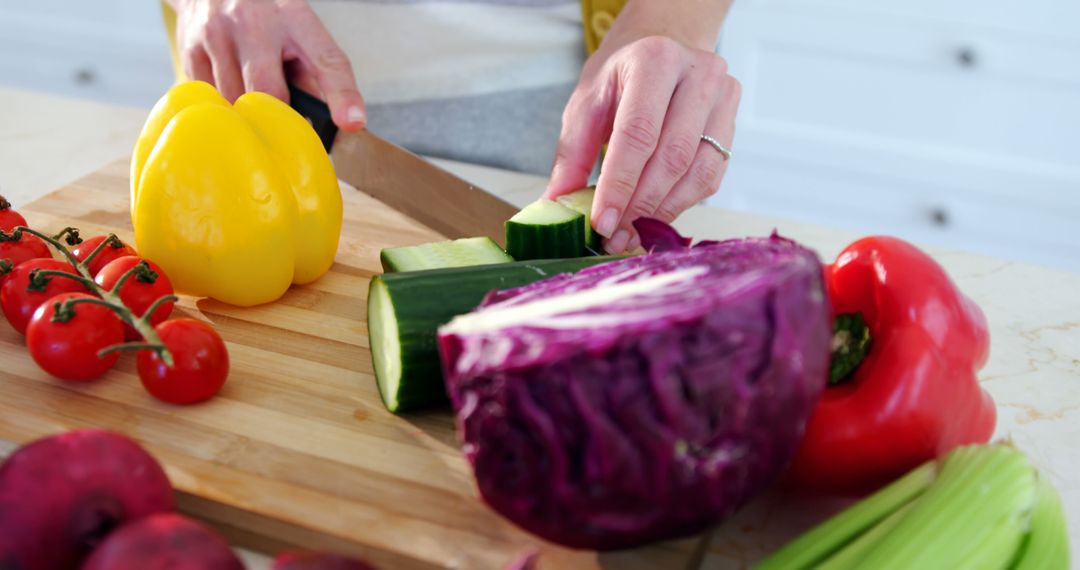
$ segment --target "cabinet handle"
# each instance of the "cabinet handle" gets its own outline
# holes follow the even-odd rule
[[[942,207],[935,207],[930,209],[929,214],[929,218],[932,224],[940,228],[946,227],[950,225],[950,217],[948,211]]]
[[[91,68],[78,68],[74,74],[73,79],[76,84],[84,86],[96,83],[97,79],[96,73]]]
[[[958,49],[955,56],[958,64],[964,68],[971,69],[977,66],[978,62],[978,57],[976,51],[971,46],[966,46]]]

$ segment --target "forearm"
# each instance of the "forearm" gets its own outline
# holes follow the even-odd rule
[[[719,32],[732,0],[666,0],[662,2],[655,0],[629,0],[624,7],[604,39],[603,45],[609,47],[620,47],[643,37],[657,35],[672,38],[689,47],[710,51],[715,47]]]

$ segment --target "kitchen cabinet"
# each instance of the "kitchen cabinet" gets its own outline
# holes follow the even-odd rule
[[[890,233],[918,241],[1055,266],[1080,268],[1080,236],[1075,223],[1080,207],[1080,87],[1080,4],[1058,0],[1039,0],[1031,3],[917,0],[912,2],[836,0],[737,0],[722,36],[721,51],[744,86],[735,144],[736,155],[721,191],[711,204],[815,222],[865,232]]]
[[[0,82],[6,85],[119,104],[150,107],[173,80],[173,73],[158,2],[150,0],[95,0],[91,2],[67,0],[36,0],[32,2],[0,1]]]

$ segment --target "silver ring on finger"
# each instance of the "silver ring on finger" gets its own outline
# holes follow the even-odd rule
[[[707,143],[718,151],[723,157],[725,161],[730,160],[733,154],[731,150],[723,145],[718,140],[707,134],[701,134],[701,140]]]

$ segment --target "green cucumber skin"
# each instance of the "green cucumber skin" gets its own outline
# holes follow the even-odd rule
[[[614,257],[588,257],[515,262],[511,263],[386,274],[373,278],[369,287],[369,299],[377,281],[383,283],[388,291],[398,325],[402,375],[397,396],[398,406],[390,411],[395,413],[446,405],[448,401],[444,386],[436,336],[438,327],[448,322],[455,316],[469,312],[478,305],[489,291],[521,286],[561,273],[569,273],[618,258]],[[382,382],[377,382],[384,404],[390,399],[382,391]],[[373,353],[379,343],[370,340]]]
[[[562,223],[543,225],[524,224],[510,220],[505,223],[507,253],[517,261],[542,260],[580,257],[586,253],[581,217],[579,216]]]
[[[587,248],[586,254],[598,254],[602,252],[602,237],[591,226],[591,213],[596,187],[591,186],[557,198],[556,202],[582,214],[584,218],[585,244]]]

